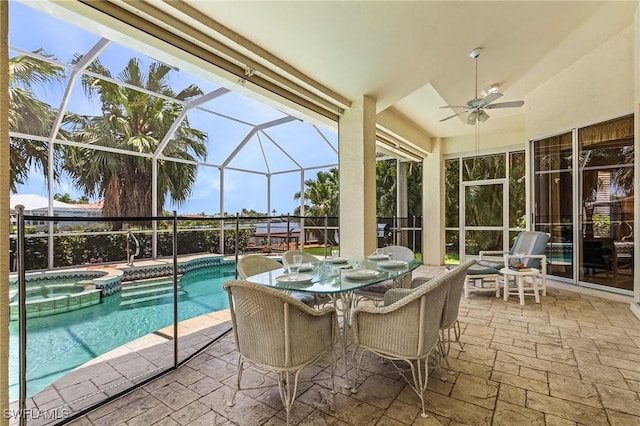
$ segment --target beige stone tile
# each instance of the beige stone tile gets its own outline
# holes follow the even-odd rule
[[[596,386],[602,403],[605,408],[633,415],[640,417],[640,398],[638,393],[618,387],[609,386],[597,383]]]
[[[545,426],[545,413],[516,405],[511,404],[505,401],[498,401],[495,411],[492,425],[499,426],[527,425],[536,426]]]
[[[640,362],[626,359],[620,358],[604,355],[599,355],[599,359],[601,364],[609,366],[633,371],[640,372]]]
[[[465,352],[461,352],[459,359],[462,360],[469,361],[489,366],[493,366],[495,359],[497,351],[489,348],[470,344],[465,345]]]
[[[340,420],[348,424],[369,425],[374,425],[380,417],[384,414],[384,410],[367,403],[354,399],[342,394],[338,393],[334,395],[327,389],[316,385],[299,397],[300,401],[312,407],[317,410],[333,415]],[[333,401],[333,404],[328,404],[327,401]]]
[[[235,423],[245,425],[258,425],[263,423],[275,415],[277,411],[256,400],[245,395],[242,391],[238,393],[235,399],[235,406],[229,407],[226,402],[231,400],[232,393],[232,389],[224,386],[203,397],[198,401],[228,419]]]
[[[513,342],[513,346],[519,347],[520,348],[524,348],[532,350],[536,350],[536,343],[524,341],[516,339],[514,339]]]
[[[620,412],[613,410],[607,409],[606,411],[610,421],[611,426],[637,426],[639,421],[638,416]]]
[[[619,369],[620,373],[622,374],[625,379],[629,380],[640,381],[640,372],[626,370],[624,369]]]
[[[514,354],[508,354],[504,352],[499,352],[497,355],[497,360],[522,366],[528,367],[539,370],[544,370],[574,377],[578,377],[578,369],[572,365],[535,358]]]
[[[522,366],[520,369],[519,375],[522,377],[539,381],[543,382],[547,382],[547,373],[546,371],[534,369],[527,367]]]
[[[485,425],[490,424],[493,414],[493,410],[486,409],[470,403],[453,398],[427,391],[425,402],[427,406],[427,410],[462,424],[471,425]]]
[[[170,417],[182,425],[186,425],[197,419],[201,417],[211,410],[211,409],[198,401],[195,401],[172,413]]]
[[[378,375],[374,375],[366,378],[366,380],[358,388],[358,393],[351,395],[354,398],[380,408],[385,409],[389,407],[405,386],[404,382],[400,382],[389,378]]]
[[[574,356],[578,364],[583,363],[590,363],[599,364],[600,360],[596,352],[585,352],[574,350]]]
[[[549,390],[548,385],[546,381],[540,381],[504,373],[497,371],[493,371],[491,378],[491,380],[505,384],[511,385],[522,389],[535,391],[548,394]]]
[[[127,425],[132,426],[145,426],[153,424],[158,421],[168,416],[173,412],[170,408],[165,405],[159,405],[146,410],[138,415],[127,422]]]
[[[592,382],[580,380],[561,375],[553,374],[549,374],[549,384],[550,396],[560,398],[571,401],[577,402],[597,408],[603,408],[601,401],[596,388]]]
[[[569,420],[556,416],[549,414],[545,414],[545,418],[546,426],[575,426],[576,422]]]
[[[160,400],[174,411],[178,410],[194,401],[200,397],[200,395],[177,382],[173,382],[150,393]]]
[[[527,393],[527,407],[536,410],[563,418],[572,421],[589,425],[608,425],[608,421],[604,409],[597,409],[586,405],[577,403],[531,391]]]
[[[564,349],[560,347],[540,344],[537,347],[537,358],[543,359],[555,362],[563,363],[571,365],[575,365],[577,364],[572,350],[568,349]]]
[[[451,397],[490,409],[494,409],[498,392],[498,383],[468,375],[461,374],[457,379],[450,395]]]
[[[492,343],[497,343],[507,345],[513,345],[514,343],[514,339],[506,337],[498,336],[494,336],[492,339]]]
[[[524,389],[513,386],[506,383],[501,383],[499,387],[498,400],[507,402],[513,405],[516,405],[524,407],[526,403],[526,392]]]
[[[562,318],[549,318],[549,325],[553,327],[564,328],[562,329],[579,330],[580,326],[576,320],[572,320],[564,319],[564,313]]]
[[[618,369],[614,367],[604,366],[604,365],[579,361],[578,366],[582,379],[593,382],[628,388],[628,387],[622,375]]]
[[[413,420],[420,414],[420,408],[415,405],[407,404],[396,399],[393,402],[386,411],[385,414],[386,417],[393,419],[403,424],[412,424]]]
[[[497,371],[509,374],[516,376],[519,375],[520,370],[520,366],[516,364],[500,361],[496,361],[494,365],[493,371]]]
[[[510,345],[501,344],[494,341],[490,344],[490,349],[493,349],[497,351],[501,351],[505,352],[518,354],[532,357],[536,357],[536,351],[534,347],[534,349],[526,348]]]
[[[525,333],[518,332],[510,330],[496,330],[495,334],[498,336],[507,337],[523,341],[541,344],[554,345],[560,345],[561,341],[560,337],[544,335],[540,335]]]
[[[578,338],[571,337],[563,338],[563,347],[574,350],[586,352],[599,353],[599,351],[592,339]]]
[[[488,379],[491,374],[491,366],[489,366],[465,360],[455,359],[449,359],[450,369],[451,370],[482,378]]]

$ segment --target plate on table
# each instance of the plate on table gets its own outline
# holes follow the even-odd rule
[[[313,270],[314,266],[315,266],[314,263],[302,263],[299,268],[299,271],[302,272],[309,271]]]
[[[291,275],[285,274],[276,277],[276,281],[284,283],[298,284],[311,283],[313,276],[308,274],[298,274],[297,278],[295,278]]]
[[[377,271],[373,270],[362,269],[360,270],[351,270],[343,272],[345,278],[352,279],[370,279],[375,277],[381,274]]]
[[[336,264],[346,263],[348,260],[347,258],[341,257],[337,257],[333,258],[326,258],[325,261]]]
[[[378,262],[378,266],[385,268],[402,268],[407,266],[409,264],[405,261],[399,260],[389,260],[385,261]]]
[[[372,254],[367,257],[368,260],[375,261],[388,260],[389,258],[389,256],[385,254]]]

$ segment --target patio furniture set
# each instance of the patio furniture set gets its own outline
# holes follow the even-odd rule
[[[420,265],[410,250],[400,247],[386,247],[363,259],[347,259],[336,255],[322,260],[293,249],[283,254],[281,264],[272,259],[256,255],[245,256],[238,261],[239,280],[228,280],[223,286],[228,293],[235,340],[239,354],[236,389],[228,404],[233,405],[237,391],[242,390],[242,373],[247,361],[258,368],[276,373],[278,390],[289,421],[289,414],[296,397],[301,371],[329,353],[331,361],[331,387],[335,394],[335,342],[339,339],[345,368],[345,388],[356,394],[363,356],[367,351],[390,361],[420,399],[422,416],[426,418],[424,395],[426,390],[430,364],[439,368],[443,360],[448,367],[448,353],[452,342],[460,343],[460,328],[457,320],[461,294],[467,296],[474,291],[495,291],[498,298],[500,276],[504,282],[503,293],[506,301],[510,294],[518,294],[520,304],[524,304],[524,291],[531,290],[539,304],[537,277],[543,278],[541,288],[546,296],[546,259],[544,255],[548,234],[537,232],[524,232],[519,235],[510,252],[482,252],[480,262],[469,260],[431,279],[411,278],[411,272]],[[484,255],[503,255],[503,262],[489,263]],[[492,287],[477,286],[477,282],[491,282]],[[374,304],[357,304],[362,299],[370,299]],[[347,349],[349,342],[354,343],[350,355]],[[342,324],[338,319],[338,311],[342,311]]]

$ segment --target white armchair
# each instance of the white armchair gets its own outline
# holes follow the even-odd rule
[[[249,362],[258,368],[275,372],[277,376],[277,384],[283,405],[286,411],[288,424],[290,411],[296,397],[299,374],[306,367],[315,363],[326,353],[331,354],[331,380],[335,390],[334,376],[335,368],[334,344],[337,333],[338,322],[334,307],[315,309],[280,291],[242,280],[229,280],[222,285],[228,293],[235,341],[239,356],[237,371],[237,384],[236,389],[228,405],[233,407],[237,393],[241,388],[241,380],[245,362]]]
[[[425,411],[424,396],[427,386],[429,357],[437,350],[445,303],[449,290],[450,282],[465,275],[465,268],[457,268],[447,273],[439,275],[414,289],[392,289],[386,294],[398,292],[406,295],[390,305],[380,307],[360,306],[355,309],[352,315],[352,329],[355,348],[353,355],[356,370],[354,384],[356,386],[363,354],[368,351],[390,360],[421,400],[422,416],[428,417]],[[401,368],[398,362],[406,363],[410,369],[410,373]]]

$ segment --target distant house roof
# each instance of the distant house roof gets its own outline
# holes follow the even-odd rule
[[[48,201],[47,197],[35,194],[15,194],[10,196],[10,208],[11,212],[14,212],[17,205],[23,205],[25,208],[25,212],[42,211],[46,211],[48,208]],[[57,200],[53,200],[53,207],[56,212],[86,210],[98,210],[102,209],[103,201],[86,204],[68,204]]]

